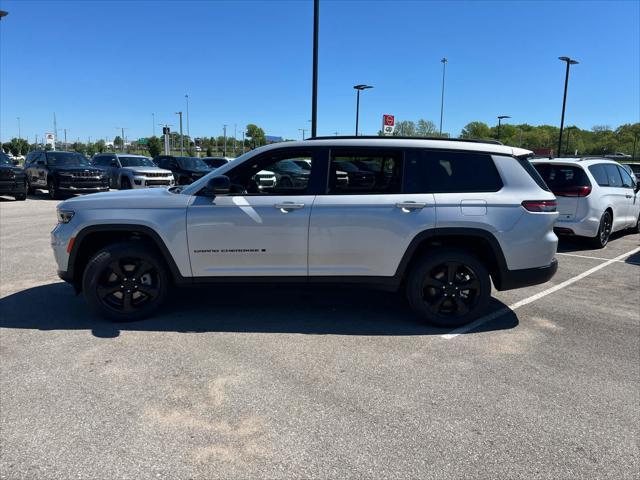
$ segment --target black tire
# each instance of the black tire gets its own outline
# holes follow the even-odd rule
[[[47,183],[48,193],[50,199],[55,200],[61,199],[59,193],[55,184],[55,180],[49,179]]]
[[[27,194],[31,195],[35,194],[35,188],[31,186],[31,185],[27,180]]]
[[[28,190],[26,182],[25,182],[23,190],[23,192],[14,194],[14,197],[16,201],[25,201],[27,197],[27,190]]]
[[[167,295],[169,279],[164,260],[148,248],[138,242],[125,242],[110,245],[95,254],[85,268],[82,280],[83,293],[90,308],[96,313],[106,318],[119,322],[136,321],[150,316],[161,306]]]
[[[634,227],[631,227],[630,232],[633,233],[640,233],[640,213],[639,215],[636,224]]]
[[[413,267],[407,279],[406,292],[409,304],[416,313],[429,323],[441,327],[456,327],[467,324],[480,317],[486,310],[491,295],[491,284],[488,270],[477,258],[463,250],[442,248],[422,256]]]
[[[132,188],[131,183],[128,177],[122,177],[120,183],[120,189],[124,190]]]
[[[603,214],[601,218],[599,228],[596,236],[590,239],[590,245],[596,249],[600,249],[604,248],[607,244],[609,240],[611,234],[612,228],[612,223],[613,219],[610,211],[606,210]]]

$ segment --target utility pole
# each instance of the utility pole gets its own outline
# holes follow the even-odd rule
[[[317,132],[317,106],[318,84],[318,47],[319,25],[319,0],[314,0],[314,14],[313,37],[313,56],[312,61],[313,65],[312,74],[312,105],[311,128],[311,136],[316,138]]]
[[[155,138],[155,113],[152,113],[152,127],[153,135]]]
[[[223,130],[224,136],[223,134],[224,139],[223,150],[223,156],[226,157],[227,141],[226,133],[227,125],[228,124],[224,124],[223,126]]]
[[[339,133],[338,131],[335,131],[334,134],[336,137],[340,134]]]
[[[20,117],[17,117],[18,127],[18,138],[21,139],[21,132]]]
[[[305,140],[305,135],[306,129],[302,128],[301,129],[297,129],[302,132],[302,140]]]
[[[183,130],[183,123],[182,116],[183,118],[183,113],[184,112],[180,111],[175,113],[180,116],[179,117],[179,121],[180,141],[180,148],[181,156],[184,156],[184,151]]]
[[[68,129],[66,128],[63,129],[64,133],[64,147],[66,150],[67,146],[67,133]]]
[[[445,85],[445,79],[446,65],[448,61],[446,57],[445,57],[440,60],[443,65],[442,82],[441,101],[440,124],[439,132],[441,137],[442,134],[443,118],[444,99]]]
[[[245,130],[243,127],[242,136],[242,154],[246,153],[245,152]]]
[[[237,124],[234,124],[234,149],[233,147],[234,156],[236,156],[237,142]]]
[[[54,139],[53,150],[57,149],[56,148],[56,143],[58,140],[57,130],[57,126],[56,115],[54,111],[53,115],[54,133]]]

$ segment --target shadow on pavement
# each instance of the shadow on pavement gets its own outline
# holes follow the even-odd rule
[[[169,300],[153,318],[132,323],[114,323],[94,316],[89,312],[82,296],[76,296],[71,286],[63,283],[53,283],[24,290],[0,299],[0,327],[7,328],[49,330],[90,330],[94,336],[104,338],[117,337],[121,331],[163,331],[188,333],[213,332],[290,333],[328,335],[441,335],[451,330],[428,326],[415,317],[400,294],[368,290],[320,287],[279,287],[275,286],[198,288],[174,290]],[[475,329],[469,333],[510,329],[518,325],[518,318],[512,311]],[[502,302],[492,299],[488,313],[506,307]]]
[[[568,253],[582,251],[599,251],[589,243],[589,239],[584,237],[560,236],[557,251],[560,253]],[[623,231],[611,234],[609,242],[614,241],[627,235],[627,233]]]
[[[625,263],[640,266],[640,252],[636,252],[625,259]]]

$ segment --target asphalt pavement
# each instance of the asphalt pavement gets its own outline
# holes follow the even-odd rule
[[[101,479],[382,478],[636,479],[640,477],[640,237],[616,235],[604,250],[590,250],[581,242],[561,242],[558,273],[549,283],[519,290],[494,293],[490,314],[470,329],[453,331],[429,327],[416,320],[400,295],[360,289],[304,287],[220,287],[176,291],[157,318],[119,325],[89,315],[82,297],[58,279],[49,243],[56,203],[39,194],[23,202],[0,200],[0,479]]]

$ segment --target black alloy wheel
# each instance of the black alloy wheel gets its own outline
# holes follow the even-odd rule
[[[412,308],[429,323],[443,327],[454,327],[466,324],[478,318],[486,309],[490,298],[491,284],[487,268],[478,258],[463,250],[441,248],[425,254],[417,260],[407,279],[406,288],[407,297]]]
[[[127,189],[131,189],[132,187],[131,183],[128,177],[123,177],[121,180],[121,184],[120,189],[126,190]]]
[[[54,180],[53,179],[49,179],[47,183],[48,193],[50,199],[55,200],[59,199],[59,194]]]
[[[138,242],[128,242],[109,246],[95,255],[88,264],[83,275],[83,290],[90,307],[99,314],[120,321],[128,321],[137,320],[148,316],[159,307],[166,295],[169,278],[166,272],[164,261],[148,248]]]
[[[598,249],[603,248],[607,245],[612,231],[612,216],[610,211],[606,210],[603,214],[601,218],[599,228],[596,237],[592,241],[593,246]]]

